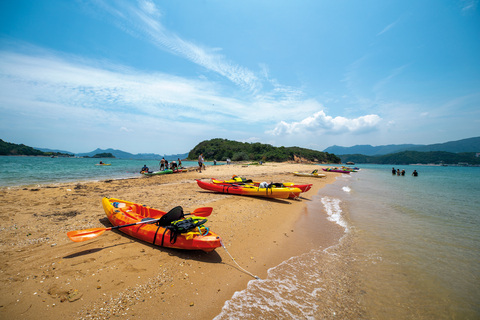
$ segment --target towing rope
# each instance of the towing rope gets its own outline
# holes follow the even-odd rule
[[[241,267],[240,266],[231,255],[228,251],[223,243],[222,239],[220,239],[220,242],[222,246],[225,250],[227,253],[235,263],[238,267],[246,273],[250,275],[258,280],[262,280],[259,277],[254,275]]]

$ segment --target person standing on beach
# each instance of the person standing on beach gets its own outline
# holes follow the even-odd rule
[[[165,169],[167,169],[169,168],[168,165],[169,167],[168,160],[165,159]]]
[[[160,162],[160,171],[164,170],[165,168],[165,160],[163,157]]]
[[[201,171],[203,167],[203,161],[204,161],[203,157],[203,153],[201,153],[198,159],[199,169],[198,171],[201,173],[203,171]]]
[[[178,158],[178,167],[181,168],[182,164],[181,160]]]

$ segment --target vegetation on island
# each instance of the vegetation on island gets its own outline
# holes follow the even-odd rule
[[[23,155],[24,156],[73,156],[70,154],[66,154],[58,152],[44,152],[22,144],[17,144],[6,142],[0,139],[0,155],[19,156]]]
[[[90,158],[115,158],[115,156],[111,153],[98,153],[100,154],[96,154]],[[88,156],[85,157],[88,158]]]
[[[350,162],[368,164],[388,164],[397,165],[420,164],[452,164],[467,163],[471,165],[480,164],[480,157],[476,157],[476,153],[472,152],[453,153],[442,151],[421,152],[415,151],[405,151],[379,156],[370,156],[359,154],[341,155],[340,157],[343,163]]]
[[[275,162],[295,160],[295,156],[312,162],[321,163],[340,163],[340,158],[332,154],[299,147],[275,147],[269,144],[241,142],[218,138],[201,142],[190,151],[187,160],[196,160],[202,152],[205,160],[211,160],[226,161],[227,158],[233,161],[273,161]]]

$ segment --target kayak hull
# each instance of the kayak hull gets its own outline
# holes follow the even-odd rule
[[[170,248],[192,250],[201,250],[207,252],[211,251],[221,246],[221,238],[216,234],[210,231],[205,235],[201,235],[197,230],[186,233],[178,234],[176,241],[173,245],[170,241],[170,233],[171,231],[153,224],[139,224],[129,227],[119,228],[118,230],[140,240],[156,245]],[[166,214],[166,212],[146,206],[123,200],[106,197],[102,199],[103,208],[109,220],[115,227],[138,222],[145,218],[157,219]],[[113,206],[114,201],[119,203],[119,209]]]
[[[168,174],[173,173],[173,170],[169,169],[160,171],[152,172],[144,172],[143,174],[148,176],[157,175]]]
[[[342,170],[338,169],[327,169],[323,168],[322,167],[323,171],[331,172],[344,173],[349,174],[351,171]]]
[[[320,178],[321,177],[325,177],[325,174],[317,173],[304,173],[298,172],[294,172],[292,173],[296,176],[301,176],[316,177]]]
[[[281,198],[285,199],[290,198],[296,198],[300,196],[301,190],[297,188],[260,188],[255,186],[247,185],[239,185],[226,183],[222,184],[216,184],[204,182],[200,180],[196,180],[198,185],[203,189],[218,192],[220,193],[231,194],[253,196],[257,196],[271,198]]]

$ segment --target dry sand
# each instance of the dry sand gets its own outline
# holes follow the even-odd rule
[[[338,173],[327,173],[325,178],[298,177],[290,174],[294,171],[309,172],[319,167],[305,164],[270,163],[260,166],[225,165],[209,167],[201,173],[192,172],[128,179],[22,188],[0,189],[0,211],[1,227],[0,238],[1,258],[0,319],[101,319],[105,318],[156,319],[211,319],[219,314],[225,301],[231,298],[235,291],[243,290],[252,277],[238,268],[222,247],[209,253],[161,248],[129,237],[118,231],[109,231],[91,241],[72,243],[66,236],[67,231],[111,226],[102,208],[101,199],[106,196],[136,202],[167,211],[180,204],[187,212],[198,207],[209,206],[215,208],[206,225],[221,236],[229,252],[242,267],[261,278],[265,278],[269,269],[289,258],[308,251],[313,248],[312,232],[301,232],[309,228],[302,219],[307,203],[328,183],[333,183]],[[194,179],[228,179],[234,174],[260,181],[314,183],[313,188],[298,200],[271,199],[219,194],[200,189]],[[342,229],[325,219],[313,237],[327,247],[335,244],[343,233]]]

